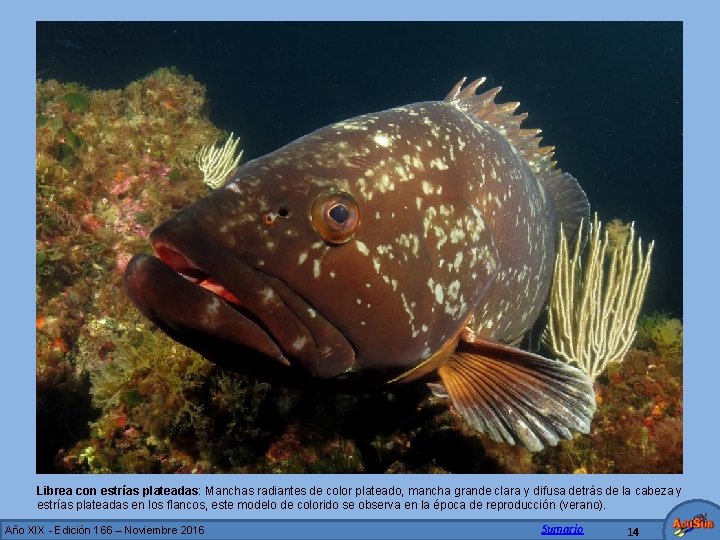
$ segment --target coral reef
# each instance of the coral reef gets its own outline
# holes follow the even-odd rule
[[[37,384],[38,471],[54,470],[59,449],[67,449],[89,430],[89,421],[99,414],[101,423],[109,414],[102,399],[94,399],[95,411],[90,405],[90,385],[105,369],[113,369],[120,357],[134,347],[129,338],[148,328],[121,292],[122,273],[131,254],[148,249],[147,238],[150,228],[184,205],[206,193],[195,164],[196,149],[222,135],[206,118],[204,86],[171,70],[162,69],[120,91],[92,91],[75,84],[61,84],[56,81],[36,82],[37,128],[36,150]],[[71,421],[79,427],[62,426]]]
[[[42,472],[154,472],[177,473],[246,472],[679,472],[682,466],[682,349],[659,344],[672,342],[640,328],[636,348],[596,382],[598,407],[591,434],[538,453],[495,443],[471,430],[446,401],[432,396],[424,384],[398,386],[365,394],[338,395],[315,389],[292,390],[220,369],[152,327],[131,305],[121,290],[122,272],[132,254],[149,250],[147,236],[154,225],[208,192],[194,158],[198,149],[223,137],[207,118],[204,87],[190,77],[163,68],[121,90],[95,91],[76,85],[40,80],[37,84],[37,471]]]

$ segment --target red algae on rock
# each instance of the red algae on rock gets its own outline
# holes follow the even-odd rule
[[[622,363],[611,366],[606,374],[595,383],[598,407],[593,423],[591,435],[561,444],[545,465],[548,472],[561,472],[571,468],[591,473],[681,473],[683,461],[682,399],[681,357],[664,357],[637,349],[630,349]]]
[[[38,449],[38,472],[68,467],[68,449],[81,435],[88,436],[91,420],[100,413],[99,423],[118,412],[94,399],[95,411],[90,406],[90,395],[98,392],[93,380],[116,362],[140,327],[152,334],[121,294],[121,276],[130,254],[148,249],[146,240],[150,227],[177,209],[207,192],[194,165],[194,149],[221,136],[204,115],[204,87],[191,78],[163,69],[119,91],[92,91],[74,84],[61,84],[55,81],[37,81],[36,206],[37,321]],[[61,444],[55,444],[63,419],[75,418],[83,427],[64,437]],[[180,112],[161,105],[169,91],[184,104]],[[76,409],[79,394],[87,403],[81,412]],[[170,171],[177,171],[178,181],[170,181]],[[98,444],[87,443],[84,450]]]

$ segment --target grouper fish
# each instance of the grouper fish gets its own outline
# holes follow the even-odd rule
[[[436,394],[447,396],[469,424],[498,441],[523,445],[534,452],[571,436],[573,431],[588,433],[595,405],[592,383],[585,373],[558,360],[548,359],[515,346],[536,322],[546,305],[560,227],[570,236],[589,213],[588,199],[574,178],[555,167],[552,147],[540,147],[539,129],[520,128],[527,114],[514,114],[519,103],[494,103],[500,87],[476,94],[484,78],[466,85],[463,78],[442,101],[420,102],[327,125],[237,169],[224,185],[154,229],[150,240],[156,256],[137,254],[127,266],[124,279],[126,292],[142,313],[173,338],[224,367],[287,382],[320,381],[339,388],[363,388],[370,384],[427,380]]]

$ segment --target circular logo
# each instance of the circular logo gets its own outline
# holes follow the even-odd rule
[[[680,538],[684,540],[707,540],[720,538],[720,506],[710,501],[699,499],[692,499],[684,502],[673,508],[667,516],[663,525],[663,540],[676,540]]]

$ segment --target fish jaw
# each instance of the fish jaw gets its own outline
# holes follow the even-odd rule
[[[278,366],[289,367],[289,363],[278,346],[264,330],[211,291],[195,284],[184,278],[171,267],[158,258],[144,253],[131,258],[124,276],[124,284],[127,295],[144,315],[176,340],[196,350],[207,357],[213,356],[212,349],[205,336],[214,336],[216,341],[236,344],[239,349],[244,349],[275,361]],[[204,316],[197,315],[204,312]]]
[[[351,368],[355,360],[354,350],[341,333],[279,279],[254,269],[211,236],[200,233],[194,220],[191,206],[157,228],[150,236],[157,258],[147,254],[134,257],[128,265],[124,279],[126,292],[141,312],[175,339],[199,352],[215,363],[234,370],[264,374],[269,371],[292,377],[334,378]]]

